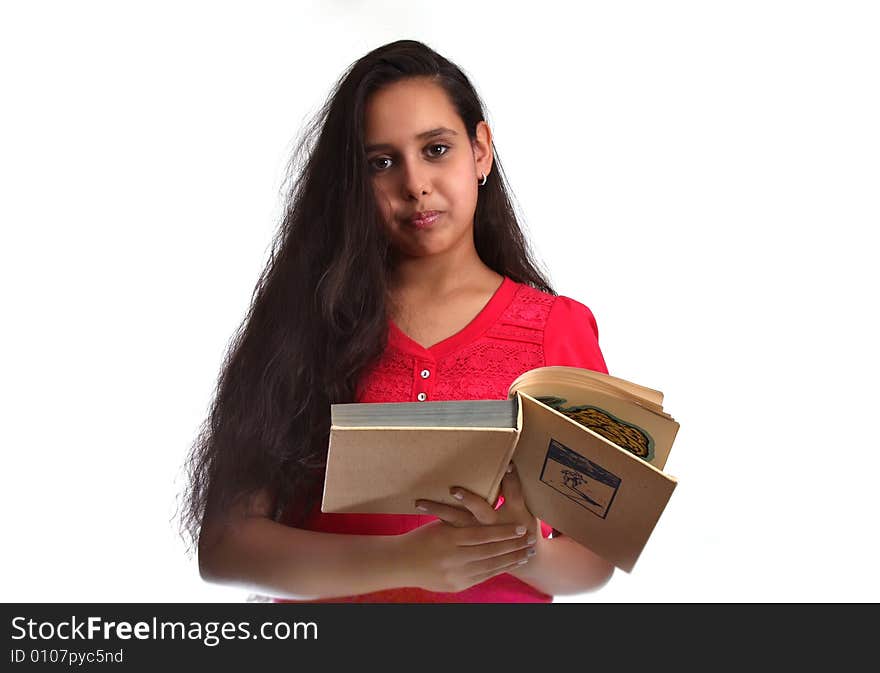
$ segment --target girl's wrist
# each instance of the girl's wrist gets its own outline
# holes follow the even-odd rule
[[[376,549],[375,554],[377,571],[381,579],[380,581],[389,588],[412,587],[418,586],[417,581],[407,550],[407,535],[404,533],[396,535],[376,536]]]

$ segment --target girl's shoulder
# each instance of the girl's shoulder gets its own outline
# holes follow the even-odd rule
[[[607,367],[599,345],[599,334],[597,322],[592,310],[585,304],[578,300],[564,295],[553,295],[524,284],[519,284],[514,302],[515,311],[524,318],[541,323],[543,335],[543,346],[545,366],[572,366],[608,373]]]
[[[523,283],[515,283],[516,288],[510,309],[524,319],[540,322],[545,331],[553,332],[574,330],[579,331],[587,329],[598,339],[598,330],[594,314],[588,306],[573,298],[562,295],[553,295]]]

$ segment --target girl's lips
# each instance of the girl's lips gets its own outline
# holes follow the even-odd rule
[[[408,223],[412,226],[418,229],[422,229],[427,228],[433,225],[442,213],[437,211],[433,211],[423,218],[414,218],[409,220]]]

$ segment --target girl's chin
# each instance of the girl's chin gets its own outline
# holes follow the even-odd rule
[[[407,241],[401,241],[394,245],[396,251],[408,257],[426,257],[445,253],[452,247],[445,242],[437,241],[415,241],[409,240]]]

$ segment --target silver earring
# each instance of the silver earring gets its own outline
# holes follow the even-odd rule
[[[487,175],[483,174],[480,182],[479,183],[480,186],[484,186],[486,184],[487,180]]]

